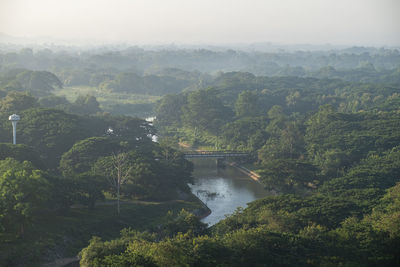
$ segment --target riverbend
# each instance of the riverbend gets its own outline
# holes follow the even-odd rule
[[[210,215],[202,219],[203,222],[207,223],[211,226],[224,219],[226,215],[230,215],[239,207],[245,208],[248,203],[255,200],[273,194],[270,192],[266,191],[260,183],[252,179],[246,174],[234,167],[229,165],[222,168],[217,168],[216,160],[208,159],[191,159],[195,166],[193,174],[194,178],[194,184],[190,186],[193,194],[195,195],[206,204],[211,211]]]

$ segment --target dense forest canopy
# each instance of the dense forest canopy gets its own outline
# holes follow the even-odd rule
[[[64,85],[80,85],[101,86],[118,90],[129,90],[135,92],[145,92],[151,94],[167,93],[187,87],[194,84],[204,83],[209,80],[208,74],[236,71],[249,72],[259,76],[288,76],[330,78],[358,82],[368,82],[399,83],[399,67],[400,54],[397,49],[382,49],[355,47],[350,49],[310,52],[304,51],[284,52],[248,52],[230,49],[225,51],[200,49],[168,50],[169,49],[147,50],[142,48],[135,47],[118,50],[93,51],[89,50],[77,51],[67,49],[55,52],[48,49],[35,49],[25,48],[15,52],[0,51],[0,71],[5,73],[9,81],[1,83],[3,87],[11,82],[16,83],[21,83],[31,89],[26,83],[32,82],[34,86],[45,80],[37,73],[9,73],[14,69],[26,69],[36,71],[45,71],[54,73]],[[48,76],[46,81],[50,82],[52,78]]]
[[[41,102],[49,107],[57,106],[72,112],[88,112],[69,106],[61,97],[67,97],[68,102],[75,102],[79,96],[92,95],[96,97],[102,109],[108,112],[121,115],[150,116],[159,97],[169,94],[176,94],[217,85],[225,86],[221,83],[234,83],[239,89],[269,89],[262,86],[263,81],[251,78],[250,74],[260,77],[288,77],[329,79],[368,84],[398,85],[400,81],[400,55],[398,49],[356,47],[337,50],[305,51],[300,50],[265,52],[248,50],[188,48],[182,49],[128,47],[116,49],[106,47],[92,50],[86,50],[78,48],[57,48],[53,51],[48,48],[25,48],[10,50],[3,46],[0,50],[0,95],[4,95],[9,91],[28,91],[34,96],[42,98]],[[250,73],[240,78],[234,75],[229,79],[227,73]],[[295,84],[301,81],[292,80]]]
[[[397,266],[400,262],[400,202],[400,54],[397,49],[356,47],[329,51],[287,51],[263,52],[226,49],[146,49],[133,47],[121,49],[77,50],[24,49],[12,51],[0,50],[0,265],[23,265],[30,261],[38,265],[56,258],[79,255],[81,266],[327,266],[333,265],[364,266]],[[198,219],[206,210],[190,192],[193,166],[177,148],[179,143],[198,149],[232,150],[248,152],[249,156],[236,162],[252,167],[259,176],[260,185],[276,194],[258,200],[209,228]],[[15,112],[21,116],[17,129],[17,145],[11,145],[12,127],[7,117]],[[154,124],[138,117],[155,116]]]

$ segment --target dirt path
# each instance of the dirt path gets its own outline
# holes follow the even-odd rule
[[[72,258],[65,258],[59,259],[53,262],[44,264],[43,267],[60,267],[71,266],[71,267],[75,266],[79,266],[79,259],[78,257],[74,257]]]
[[[195,149],[193,147],[186,143],[180,142],[178,142],[179,148],[180,146],[183,150],[192,151],[199,151],[199,152],[203,150]]]

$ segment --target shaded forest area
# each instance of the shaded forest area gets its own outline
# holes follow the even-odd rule
[[[190,210],[198,210],[202,207],[191,194],[187,185],[191,180],[192,164],[184,159],[183,154],[169,147],[153,142],[152,137],[156,132],[153,126],[142,119],[125,116],[115,116],[99,111],[95,114],[72,114],[60,109],[43,108],[38,99],[25,92],[10,91],[6,96],[0,99],[0,197],[0,266],[29,265],[34,266],[64,256],[72,256],[85,246],[92,235],[115,237],[123,227],[134,226],[141,230],[159,225],[169,210],[177,212],[183,208]],[[11,145],[12,131],[8,116],[13,113],[18,113],[21,118],[17,126],[17,145]],[[88,104],[82,104],[81,108],[89,108]]]

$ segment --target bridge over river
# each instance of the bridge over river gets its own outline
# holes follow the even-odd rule
[[[235,151],[186,151],[188,152],[184,152],[185,158],[189,159],[190,158],[211,158],[220,159],[232,157],[245,157],[249,155],[249,154],[245,152]]]

